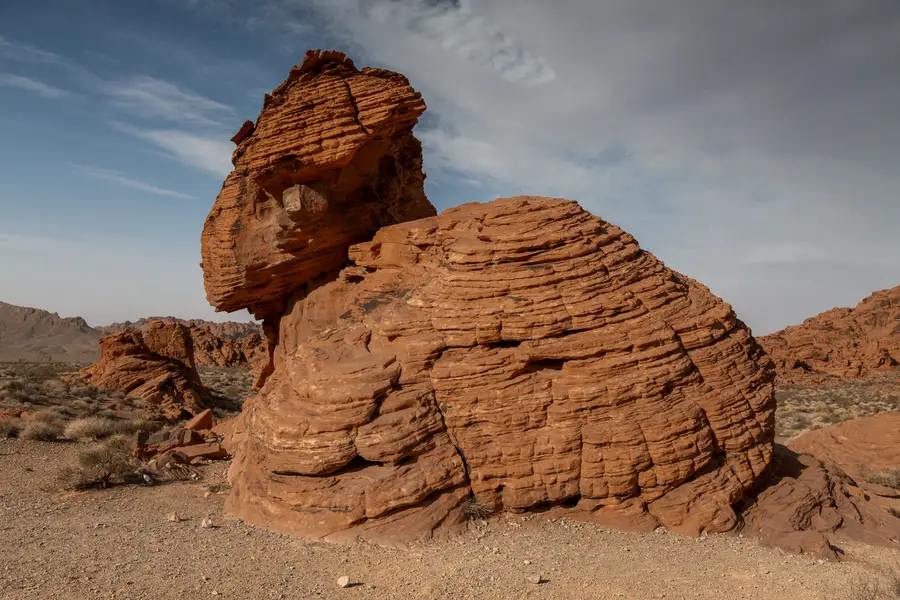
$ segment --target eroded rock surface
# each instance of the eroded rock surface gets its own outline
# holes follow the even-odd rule
[[[900,370],[900,286],[886,290],[877,291],[853,308],[835,308],[808,319],[803,324],[789,327],[777,333],[762,337],[759,341],[774,360],[780,383],[816,383],[829,376],[856,378]]]
[[[824,462],[835,464],[852,476],[863,479],[887,471],[900,470],[900,412],[888,412],[843,422],[806,433],[789,443],[789,447],[794,451],[813,455]]]
[[[836,549],[842,540],[849,539],[896,548],[900,543],[900,494],[895,490],[873,486],[848,475],[835,464],[809,454],[800,454],[777,444],[772,479],[749,504],[743,515],[745,530],[757,536],[763,544],[780,547],[793,552],[811,554],[826,558],[840,558]]]
[[[733,506],[768,467],[772,453],[774,400],[771,363],[729,306],[702,285],[665,267],[625,232],[563,199],[524,197],[456,207],[439,216],[382,228],[371,241],[350,248],[352,263],[337,279],[292,302],[280,319],[271,375],[257,398],[249,400],[234,427],[231,510],[245,520],[310,537],[370,537],[396,539],[427,537],[460,523],[463,504],[470,499],[491,510],[521,511],[559,503],[574,504],[583,514],[611,525],[650,530],[660,524],[678,532],[725,531],[736,526]],[[242,279],[228,279],[236,289],[216,296],[251,303]],[[211,262],[203,262],[209,280],[224,282]]]
[[[347,262],[346,249],[353,243],[369,240],[379,227],[436,214],[424,194],[421,145],[411,131],[426,105],[404,76],[380,69],[357,69],[349,58],[338,52],[309,51],[301,65],[292,69],[287,79],[267,96],[256,123],[247,122],[233,139],[238,144],[233,156],[234,170],[228,176],[205,223],[201,243],[205,285],[209,302],[219,310],[232,311],[245,307],[259,318],[275,320],[285,312],[290,296],[304,293],[316,282],[330,281]]]
[[[87,383],[101,388],[122,390],[141,400],[150,415],[175,420],[198,413],[208,406],[208,394],[201,382],[194,363],[193,344],[189,329],[183,325],[156,321],[150,323],[140,331],[123,331],[100,338],[100,361],[83,369],[78,373]]]

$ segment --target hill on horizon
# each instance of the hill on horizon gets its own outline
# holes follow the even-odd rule
[[[61,317],[56,313],[37,308],[17,306],[0,301],[0,362],[26,361],[31,362],[59,361],[66,362],[92,362],[98,359],[99,353],[98,341],[103,335],[100,331],[92,327],[81,317]]]

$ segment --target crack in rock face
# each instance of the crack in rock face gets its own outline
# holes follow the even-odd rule
[[[203,267],[209,301],[220,310],[247,308],[264,319],[271,357],[259,395],[248,401],[233,426],[230,511],[246,521],[312,538],[408,541],[449,533],[463,522],[467,503],[488,511],[525,511],[557,505],[582,518],[627,529],[651,530],[660,525],[684,533],[732,530],[738,520],[733,508],[767,469],[774,449],[773,365],[731,308],[704,286],[665,267],[627,233],[564,199],[523,197],[460,205],[435,216],[422,191],[421,148],[410,131],[425,104],[402,76],[382,70],[357,69],[340,53],[313,52],[268,99],[258,121],[240,137],[234,165],[203,229]]]

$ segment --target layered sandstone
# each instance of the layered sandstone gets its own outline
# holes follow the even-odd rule
[[[213,322],[197,319],[185,320],[172,317],[152,317],[112,324],[97,328],[107,334],[122,331],[142,331],[156,322],[184,325],[188,327],[193,341],[194,361],[197,366],[216,366],[234,368],[250,368],[256,371],[260,371],[268,360],[267,345],[262,335],[263,331],[261,326],[255,323],[225,322]]]
[[[401,74],[370,68],[357,69],[349,58],[338,52],[309,51],[301,65],[292,69],[287,79],[268,95],[256,123],[246,122],[235,137],[234,170],[228,176],[205,223],[200,245],[208,301],[219,310],[232,311],[246,307],[258,318],[274,321],[284,313],[292,296],[305,293],[315,285],[332,279],[347,262],[346,250],[351,244],[368,240],[381,226],[432,215],[436,212],[424,195],[421,145],[410,131],[426,107],[421,97]]]
[[[193,343],[189,329],[182,325],[155,321],[140,331],[124,331],[103,337],[100,341],[100,361],[79,371],[79,376],[92,385],[103,388],[121,390],[141,401],[149,415],[175,420],[196,414],[207,407],[208,395],[197,374],[193,353]]]
[[[897,371],[900,366],[900,286],[891,289],[877,291],[853,308],[835,308],[808,319],[803,324],[789,327],[779,332],[760,338],[760,342],[774,360],[780,383],[817,383],[829,377],[844,377],[857,378]]]
[[[800,553],[807,553],[826,558],[840,558],[836,549],[841,540],[847,539],[896,548],[900,541],[900,490],[867,482],[864,476],[886,468],[895,472],[900,466],[897,456],[898,434],[896,416],[888,419],[889,425],[872,421],[880,416],[860,419],[859,426],[827,428],[820,431],[827,432],[804,441],[796,440],[791,449],[776,445],[776,466],[771,479],[742,513],[744,530],[758,537],[762,543]],[[875,424],[873,444],[866,443],[866,425]],[[843,464],[851,468],[850,475],[843,469]]]
[[[768,467],[772,454],[774,398],[772,364],[728,305],[702,285],[665,267],[625,232],[563,199],[525,197],[458,206],[438,216],[383,228],[369,241],[350,248],[351,265],[335,280],[292,302],[281,316],[271,375],[257,398],[248,401],[234,429],[231,510],[248,521],[313,537],[359,536],[396,539],[429,536],[460,523],[463,504],[471,500],[490,510],[522,511],[553,504],[574,505],[582,515],[612,525],[650,530],[660,524],[678,532],[726,531],[738,523],[733,507]],[[230,279],[236,290],[220,289],[221,296],[251,304],[243,280]],[[203,262],[209,280],[224,282],[211,261]],[[277,235],[269,238],[274,256],[279,254]]]
[[[888,412],[851,420],[808,432],[790,442],[789,446],[792,450],[813,455],[822,461],[836,465],[852,476],[864,479],[883,472],[900,470],[900,412]]]

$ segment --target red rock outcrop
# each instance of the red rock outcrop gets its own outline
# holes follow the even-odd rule
[[[369,240],[381,226],[436,214],[424,194],[421,145],[410,131],[426,107],[421,97],[401,74],[370,68],[357,69],[349,58],[338,52],[309,51],[301,65],[292,69],[287,79],[269,95],[255,124],[245,125],[235,137],[234,170],[228,176],[205,223],[201,243],[204,278],[208,301],[219,310],[232,311],[245,307],[258,317],[276,321],[286,310],[290,296],[305,293],[316,281],[327,282],[347,263],[346,250],[353,243]]]
[[[808,319],[800,325],[790,326],[779,332],[760,338],[760,342],[775,362],[780,383],[818,383],[830,377],[864,377],[881,373],[900,371],[900,286],[891,289],[877,291],[853,308],[835,308]]]
[[[268,361],[268,352],[266,343],[262,335],[263,329],[260,325],[253,323],[227,322],[214,322],[196,319],[186,320],[169,317],[151,317],[132,322],[115,323],[97,328],[107,334],[122,331],[143,331],[153,323],[158,322],[183,325],[189,328],[193,341],[194,361],[197,366],[217,366],[235,368],[247,367],[259,372]]]
[[[207,392],[201,382],[194,363],[192,338],[188,329],[182,325],[156,321],[150,324],[141,331],[124,331],[103,337],[100,341],[100,361],[81,370],[78,375],[88,383],[101,388],[121,390],[141,400],[150,415],[175,420],[198,413],[206,408],[208,401]]]
[[[827,558],[839,558],[835,548],[841,541],[847,539],[896,548],[900,543],[900,490],[868,482],[865,475],[900,468],[900,433],[898,412],[851,421],[806,434],[791,443],[791,449],[776,445],[775,466],[772,479],[743,513],[745,530],[758,536],[762,543],[801,553],[808,553]]]
[[[887,412],[847,421],[805,433],[789,443],[789,447],[796,452],[811,454],[822,461],[836,465],[852,476],[864,479],[884,471],[900,470],[900,412]]]
[[[524,197],[458,206],[436,217],[381,228],[372,240],[350,248],[352,264],[335,280],[292,302],[280,320],[272,372],[259,396],[248,401],[233,430],[230,510],[247,521],[312,537],[356,536],[395,539],[426,537],[460,523],[463,504],[469,499],[491,510],[523,511],[550,504],[575,503],[582,514],[609,524],[648,529],[661,524],[677,532],[726,531],[737,525],[734,506],[767,468],[772,454],[774,401],[771,363],[729,306],[697,282],[673,272],[639,246],[632,236],[564,199]],[[220,289],[219,296],[250,303],[243,280],[230,278],[237,292]],[[207,277],[223,283],[213,262],[204,261]],[[265,296],[281,287],[274,281]]]

